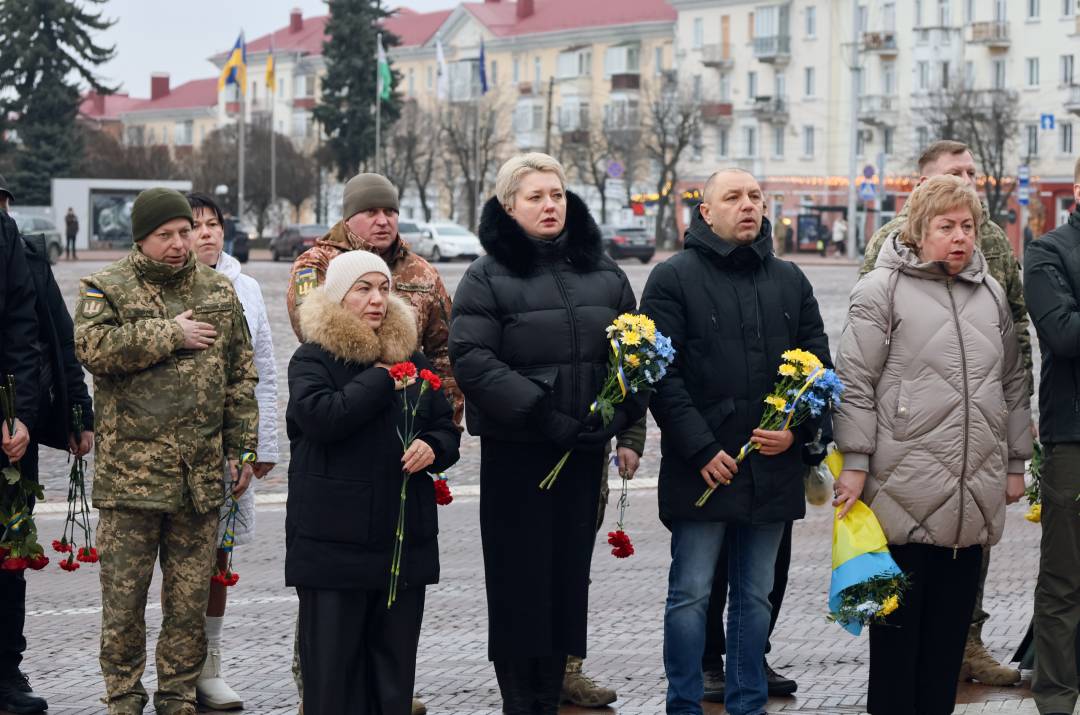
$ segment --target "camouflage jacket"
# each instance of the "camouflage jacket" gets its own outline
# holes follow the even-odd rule
[[[223,454],[235,458],[245,451],[254,451],[257,438],[258,411],[254,393],[257,380],[251,342],[241,305],[228,278],[197,262],[193,253],[181,269],[148,259],[135,246],[129,256],[82,280],[75,320],[76,356],[94,377],[96,451],[93,502],[97,508],[136,508],[176,512],[188,494],[200,514],[218,508],[223,495]],[[184,334],[174,317],[192,308],[192,319],[213,324],[217,334],[214,344],[206,350],[183,350]]]
[[[1028,328],[1029,319],[1024,297],[1019,265],[1008,239],[1003,230],[989,218],[989,212],[983,203],[983,220],[978,229],[975,243],[986,259],[989,273],[1000,283],[1005,291],[1014,323],[1028,380],[1029,394],[1033,394],[1032,357],[1031,339]],[[874,233],[866,247],[864,262],[860,270],[860,277],[874,269],[878,255],[886,238],[904,226],[907,220],[909,206],[906,204],[893,220],[883,226]]]
[[[428,262],[410,250],[405,242],[399,238],[384,258],[391,269],[394,292],[409,303],[415,310],[420,344],[416,346],[431,362],[443,381],[445,395],[454,408],[454,422],[460,425],[463,411],[463,398],[451,371],[448,348],[449,322],[451,299],[437,270]],[[295,335],[302,341],[297,309],[306,294],[324,282],[326,270],[331,260],[341,253],[353,250],[375,251],[372,246],[349,230],[344,221],[340,221],[311,248],[300,255],[293,264],[286,296],[288,313]]]

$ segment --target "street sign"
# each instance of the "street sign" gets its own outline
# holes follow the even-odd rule
[[[1017,190],[1018,194],[1018,202],[1021,206],[1025,206],[1029,205],[1030,195],[1030,188],[1025,185],[1020,185]]]
[[[1022,165],[1018,167],[1017,175],[1019,186],[1025,186],[1029,185],[1030,177],[1030,169],[1028,165]]]
[[[1053,130],[1055,127],[1055,115],[1047,113],[1042,113],[1040,116],[1040,129],[1047,130]]]
[[[607,173],[610,178],[617,179],[621,178],[624,173],[624,169],[621,163],[613,160],[608,163],[607,168]]]
[[[875,200],[876,196],[876,192],[875,185],[869,181],[864,181],[859,184],[858,195],[861,201],[867,202]]]
[[[863,170],[863,176],[867,179],[871,179],[875,173],[875,168],[871,165],[866,165]]]

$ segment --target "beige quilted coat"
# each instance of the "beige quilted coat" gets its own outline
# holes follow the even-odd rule
[[[1027,385],[1016,336],[1003,289],[986,271],[985,258],[977,250],[962,274],[949,278],[939,263],[924,263],[893,234],[887,239],[874,269],[852,291],[848,316],[840,342],[836,368],[847,389],[834,419],[835,440],[845,459],[845,468],[869,471],[862,499],[872,507],[891,544],[916,543],[949,547],[995,544],[1004,527],[1006,473],[1023,473],[1023,461],[1031,456],[1030,411]]]

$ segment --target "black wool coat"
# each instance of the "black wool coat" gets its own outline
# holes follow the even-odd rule
[[[4,211],[0,209],[0,376],[13,375],[16,383],[16,414],[33,436],[38,411],[40,358],[38,346],[39,327],[37,321],[34,283],[28,268],[23,244],[14,220]],[[5,458],[0,454],[0,462],[6,463]]]
[[[387,371],[373,365],[377,361],[394,363],[409,359],[420,369],[431,369],[431,364],[416,348],[416,326],[409,306],[391,295],[389,313],[378,335],[327,299],[321,288],[312,293],[301,308],[301,323],[306,342],[295,351],[288,370],[290,395],[285,419],[291,447],[286,525],[286,585],[312,588],[385,591],[388,587],[403,474],[400,460],[404,452],[397,431],[405,432],[402,396]],[[419,382],[406,390],[411,404],[420,399],[415,431],[435,452],[435,462],[424,471],[411,475],[407,489],[404,552],[398,589],[437,583],[439,575],[438,527],[433,480],[424,472],[439,473],[457,462],[460,434],[452,420],[452,409],[441,391],[426,390],[421,398]]]
[[[796,430],[793,446],[786,452],[769,458],[755,452],[742,462],[730,486],[719,486],[703,508],[694,505],[707,486],[699,472],[721,449],[734,457],[759,423],[764,409],[763,399],[772,391],[784,350],[805,348],[831,367],[828,341],[811,284],[797,266],[772,254],[771,227],[766,218],[754,243],[739,247],[716,236],[696,209],[685,239],[684,251],[659,265],[652,271],[642,296],[641,311],[653,318],[659,331],[671,338],[677,351],[675,362],[651,399],[650,408],[661,430],[662,456],[659,483],[659,511],[662,520],[718,521],[739,524],[764,524],[790,521],[805,516],[803,444],[815,439],[821,422],[807,423]]]
[[[489,655],[492,659],[535,657],[563,654],[584,655],[589,571],[595,535],[599,489],[604,466],[602,445],[576,448],[551,491],[537,488],[576,434],[606,375],[609,346],[604,329],[621,313],[635,310],[635,298],[625,274],[602,250],[600,234],[583,201],[568,192],[566,227],[561,237],[547,242],[530,238],[494,198],[486,203],[478,232],[487,255],[471,264],[454,297],[449,346],[454,374],[465,396],[467,428],[481,437],[481,522],[489,616]],[[644,414],[644,407],[625,403],[627,425]]]

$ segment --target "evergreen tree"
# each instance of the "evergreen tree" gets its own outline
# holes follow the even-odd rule
[[[114,91],[102,83],[94,72],[95,68],[113,57],[115,48],[96,45],[92,34],[108,29],[115,22],[103,18],[101,11],[93,11],[93,6],[105,4],[102,0],[0,0],[0,86],[11,91],[0,99],[0,115],[15,117],[12,124],[16,137],[12,175],[8,177],[22,204],[43,205],[51,204],[51,178],[71,175],[78,163],[81,150],[80,134],[76,125],[80,97],[79,80],[102,94]]]
[[[327,40],[324,44],[323,56],[328,69],[322,83],[321,101],[313,111],[314,117],[324,128],[328,138],[320,157],[324,164],[335,167],[339,179],[344,180],[354,175],[363,168],[374,170],[375,136],[375,115],[377,80],[377,36],[381,30],[383,47],[388,49],[399,44],[399,38],[381,28],[382,21],[391,14],[383,6],[382,0],[328,0],[330,17],[326,25]],[[393,73],[391,98],[381,102],[381,120],[384,140],[390,136],[389,130],[400,115],[400,97],[393,90],[399,82],[398,73]]]

